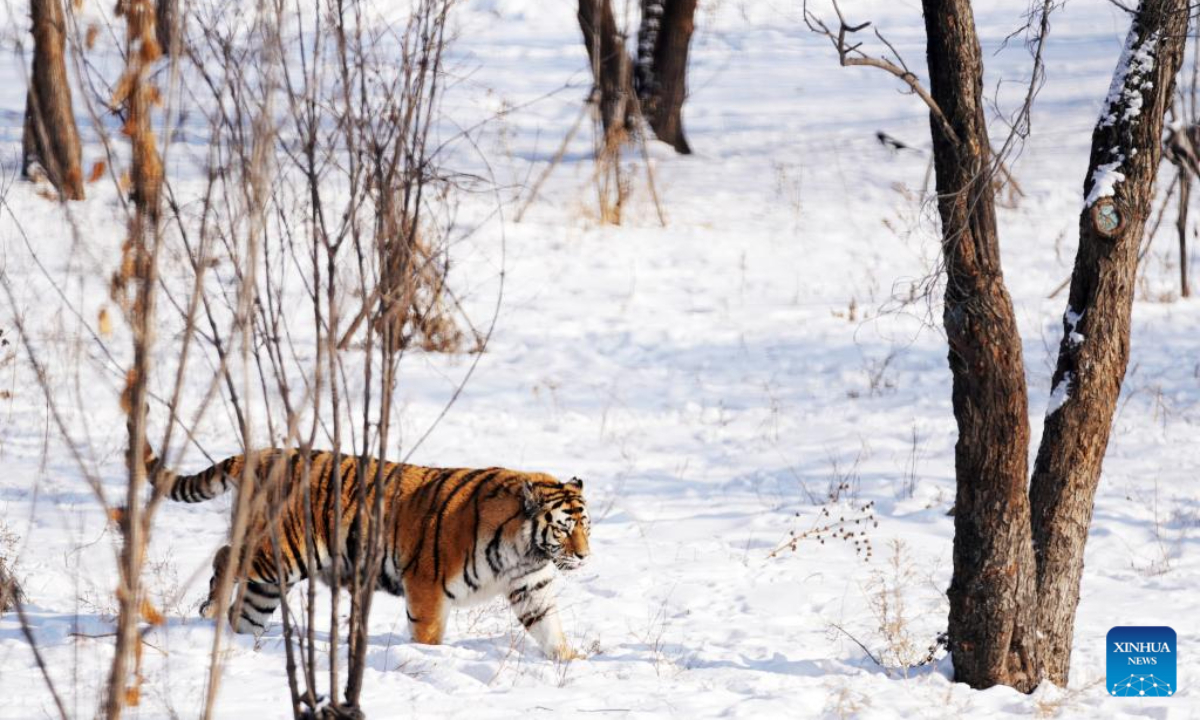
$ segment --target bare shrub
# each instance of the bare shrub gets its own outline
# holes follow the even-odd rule
[[[907,604],[906,593],[918,582],[918,575],[904,542],[893,538],[889,543],[890,552],[887,557],[883,568],[873,568],[866,586],[869,608],[875,620],[881,644],[878,656],[884,666],[905,671],[921,663],[926,653],[914,639],[911,626],[911,611]]]
[[[785,551],[796,552],[802,542],[812,541],[821,546],[826,545],[826,541],[840,540],[854,548],[856,556],[868,563],[873,555],[870,532],[879,527],[874,512],[874,500],[863,503],[839,501],[831,498],[828,504],[821,509],[808,529],[803,531],[789,530],[788,535],[767,557],[773,558],[780,557]],[[796,512],[794,516],[799,518],[802,513]]]
[[[199,248],[206,242],[233,245],[232,270],[243,288],[235,297],[213,296],[215,309],[239,323],[232,337],[243,356],[234,359],[245,378],[226,372],[222,384],[235,402],[245,450],[261,447],[247,418],[253,406],[274,446],[307,451],[318,445],[332,447],[335,463],[352,456],[375,471],[357,486],[353,511],[343,506],[341,473],[332,473],[330,537],[320,539],[325,546],[340,547],[343,518],[359,527],[360,550],[348,556],[351,568],[334,552],[327,574],[333,580],[328,641],[317,642],[316,585],[310,581],[298,607],[281,592],[288,685],[295,717],[357,717],[367,659],[368,625],[383,554],[382,465],[365,461],[399,452],[394,434],[399,408],[393,405],[401,359],[409,352],[482,351],[489,335],[474,328],[448,283],[450,245],[459,232],[452,197],[466,183],[481,182],[446,170],[441,155],[455,140],[435,133],[446,82],[447,21],[455,0],[414,0],[401,20],[389,20],[366,4],[354,1],[314,11],[279,3],[244,24],[231,23],[220,6],[205,6],[190,23],[202,31],[187,42],[192,71],[203,79],[213,159],[207,196],[232,198],[233,204],[213,210],[189,245],[190,262],[198,276],[206,260]],[[306,509],[314,507],[307,483],[292,489],[281,467],[246,469],[235,510],[229,557],[245,559],[239,548],[271,544],[281,564],[284,539],[264,533],[262,519],[297,498]],[[233,588],[239,562],[223,566],[215,598],[218,608],[241,605],[243,588]],[[309,522],[300,549],[306,567],[314,567],[318,541]],[[221,661],[219,636],[214,642],[208,709],[211,713]],[[173,207],[180,228],[196,225],[183,207]],[[350,660],[320,669],[319,654],[337,659],[344,651]],[[349,591],[349,624],[344,627],[340,586]],[[302,335],[294,331],[299,307],[311,320]],[[221,336],[222,328],[209,319],[209,332]],[[361,397],[346,390],[350,384],[364,389]]]
[[[910,596],[925,585],[925,579],[918,569],[904,540],[893,538],[888,542],[889,552],[884,565],[873,569],[863,589],[864,597],[873,622],[861,640],[839,623],[830,623],[830,630],[836,634],[841,634],[856,644],[868,658],[891,675],[907,677],[913,669],[931,664],[937,660],[946,646],[946,634],[942,633],[930,642],[922,641],[913,626],[916,621],[943,609],[941,602],[921,602],[921,609],[913,609]]]
[[[118,585],[87,587],[75,601],[111,609],[116,631],[93,637],[117,639],[101,712],[116,719],[141,702],[141,656],[148,632],[164,620],[161,612],[182,613],[184,590],[170,553],[149,553],[154,516],[163,498],[157,479],[181,463],[185,444],[207,456],[197,432],[214,404],[227,411],[232,428],[220,442],[248,453],[266,447],[306,449],[331,445],[336,457],[408,457],[422,439],[400,446],[395,429],[400,409],[393,405],[401,359],[407,352],[483,351],[491,329],[474,327],[448,282],[451,244],[477,229],[460,227],[453,198],[465,185],[485,186],[489,179],[448,172],[442,154],[471,138],[446,132],[440,108],[446,82],[447,21],[455,0],[413,0],[397,21],[359,0],[313,6],[266,2],[249,11],[206,0],[178,6],[166,29],[149,0],[120,0],[111,27],[78,27],[80,20],[67,5],[67,37],[79,86],[106,89],[99,103],[91,92],[81,98],[108,162],[97,163],[92,181],[112,179],[124,221],[124,246],[107,259],[112,272],[82,279],[88,290],[106,288],[121,313],[83,311],[48,274],[44,279],[100,349],[62,369],[45,358],[45,338],[14,317],[15,333],[59,440],[103,513],[117,530]],[[289,608],[286,583],[281,601],[292,716],[356,716],[362,690],[372,599],[382,558],[380,472],[360,483],[355,522],[361,545],[349,569],[335,552],[331,575],[349,578],[350,622],[346,627],[335,582],[328,640],[318,642],[312,582],[306,600]],[[91,458],[112,455],[74,427],[72,387],[115,373],[127,424],[126,473],[115,489]],[[230,557],[253,544],[282,542],[265,522],[299,491],[311,511],[308,487],[287,487],[281,467],[259,468],[248,462],[233,510]],[[223,672],[227,607],[242,604],[238,562],[230,562],[217,579],[217,621],[199,716],[212,718]],[[182,116],[201,138],[167,162]],[[91,249],[92,235],[63,204],[76,244]],[[478,355],[447,395],[446,413],[478,362]],[[121,64],[85,58],[96,41]],[[301,548],[310,567],[317,542],[309,526]],[[0,273],[8,305],[16,305],[13,283]],[[120,119],[121,138],[110,137],[111,111]],[[165,62],[157,38],[172,41]],[[338,504],[331,525],[338,529],[344,509]],[[43,666],[47,687],[54,693],[51,670]]]

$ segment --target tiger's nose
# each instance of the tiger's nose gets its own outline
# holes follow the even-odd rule
[[[581,560],[587,557],[591,553],[587,536],[583,532],[575,531],[573,539],[574,556]]]

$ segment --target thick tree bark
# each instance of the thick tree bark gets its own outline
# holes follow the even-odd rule
[[[30,4],[34,42],[33,60],[24,126],[22,173],[27,178],[34,162],[40,163],[50,181],[66,199],[79,200],[84,198],[80,141],[73,113],[71,93],[65,65],[65,20],[61,0],[31,0]]]
[[[1091,159],[1084,184],[1085,206],[1080,219],[1080,237],[1057,364],[1053,377],[1053,393],[1031,483],[1032,527],[1037,560],[1040,654],[1049,680],[1066,685],[1086,539],[1112,420],[1129,355],[1130,321],[1139,244],[1153,197],[1153,184],[1160,163],[1163,119],[1181,63],[1188,21],[1188,6],[1185,0],[1146,0],[1139,6],[1099,121],[1093,132]]]
[[[618,138],[617,134],[633,130],[635,126],[635,109],[630,101],[632,92],[632,64],[628,54],[625,50],[624,37],[618,32],[610,0],[578,0],[578,18],[593,74],[602,123],[607,138]]]
[[[690,40],[694,27],[694,17],[697,0],[642,0],[642,17],[638,35],[638,53],[635,79],[642,113],[658,139],[671,144],[681,155],[691,152],[683,130],[682,109],[686,96],[686,76]]]
[[[950,348],[949,362],[953,378],[953,408],[959,432],[955,455],[957,488],[953,558],[954,572],[950,590],[949,638],[956,679],[979,689],[1002,683],[1027,692],[1037,685],[1040,674],[1035,646],[1035,570],[1026,487],[1029,429],[1022,349],[1011,301],[1002,277],[991,177],[993,160],[986,128],[980,51],[969,0],[924,0],[931,94],[953,130],[954,138],[930,115],[946,271],[944,322]]]

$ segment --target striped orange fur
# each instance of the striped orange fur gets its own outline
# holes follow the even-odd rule
[[[343,586],[348,579],[364,537],[355,519],[362,479],[367,481],[367,509],[373,507],[376,472],[382,470],[384,556],[377,587],[405,598],[412,637],[418,643],[437,644],[442,640],[449,609],[504,594],[522,624],[551,658],[576,657],[562,631],[553,596],[559,569],[576,568],[589,554],[589,520],[580,479],[564,483],[547,474],[520,472],[501,468],[471,469],[435,468],[369,460],[364,473],[360,457],[342,455],[336,464],[341,480],[342,520],[337,540]],[[160,471],[157,482],[165,496],[177,501],[198,502],[211,499],[253,477],[256,496],[265,493],[275,502],[254,503],[244,551],[234,577],[247,585],[240,613],[229,621],[238,632],[261,633],[279,604],[281,588],[315,575],[330,583],[333,538],[335,458],[331,451],[270,450],[228,458],[192,476]],[[231,555],[227,545],[215,556],[209,597],[200,612],[214,618],[216,584]],[[306,534],[311,527],[315,549],[311,568],[307,561]],[[307,482],[313,520],[308,523],[303,488]]]

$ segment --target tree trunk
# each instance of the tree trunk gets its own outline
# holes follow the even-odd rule
[[[642,16],[638,36],[638,54],[635,80],[642,113],[657,138],[670,144],[682,155],[691,152],[683,130],[682,109],[686,96],[686,75],[690,40],[694,27],[696,0],[642,0]]]
[[[65,65],[65,20],[61,0],[31,0],[30,4],[34,42],[33,60],[24,126],[22,173],[28,179],[33,162],[41,163],[50,181],[65,199],[80,200],[84,198],[80,141],[73,113],[71,93]]]
[[[151,119],[153,107],[157,104],[159,95],[150,78],[154,63],[161,57],[161,49],[157,44],[157,10],[152,0],[124,0],[124,11],[127,27],[127,42],[131,57],[125,70],[128,93],[124,100],[127,117],[123,130],[131,141],[131,160],[132,197],[136,207],[135,220],[143,226],[131,232],[139,238],[143,232],[153,235],[156,231],[160,208],[160,194],[163,170]],[[137,56],[132,57],[136,48]]]
[[[131,271],[126,280],[134,280],[137,292],[127,318],[133,332],[133,364],[127,374],[125,389],[128,439],[125,511],[119,525],[121,532],[119,603],[114,653],[109,676],[105,712],[107,720],[118,720],[126,707],[139,705],[142,679],[139,626],[145,589],[141,578],[149,536],[147,508],[143,500],[147,477],[146,456],[146,410],[155,326],[158,240],[162,167],[151,123],[151,115],[158,93],[148,80],[158,53],[153,0],[121,0],[116,10],[126,21],[126,66],[115,96],[123,103],[126,115],[123,131],[131,142],[132,211],[129,223],[129,235],[124,247],[123,267]]]
[[[1181,297],[1190,297],[1190,289],[1188,275],[1188,255],[1187,251],[1188,207],[1190,199],[1191,176],[1189,171],[1185,168],[1179,173],[1179,204],[1177,220],[1177,226],[1180,260]]]
[[[632,131],[635,126],[634,106],[630,101],[632,90],[632,66],[628,54],[625,50],[624,37],[618,32],[610,0],[579,0],[578,17],[594,78],[596,98],[599,107],[607,144],[619,143],[625,132]]]
[[[1139,6],[1093,137],[1091,158],[1084,184],[1086,203],[1080,219],[1080,237],[1049,408],[1031,482],[1032,526],[1037,561],[1040,656],[1049,679],[1062,687],[1066,684],[1086,539],[1112,419],[1129,356],[1130,322],[1138,249],[1153,196],[1153,184],[1160,163],[1163,120],[1181,62],[1188,22],[1188,6],[1185,0],[1146,0]]]
[[[157,0],[155,8],[156,18],[156,35],[159,47],[164,55],[172,55],[176,50],[173,43],[178,7],[178,0]]]
[[[955,455],[957,486],[953,559],[954,571],[950,591],[949,639],[956,679],[979,689],[1002,683],[1028,693],[1037,683],[1040,676],[1035,647],[1035,574],[1026,486],[1029,431],[1022,349],[1011,301],[1002,278],[991,178],[992,160],[986,127],[980,51],[969,0],[924,0],[930,91],[957,137],[951,137],[931,115],[931,123],[947,279],[944,316],[953,382],[953,408],[959,432]]]

